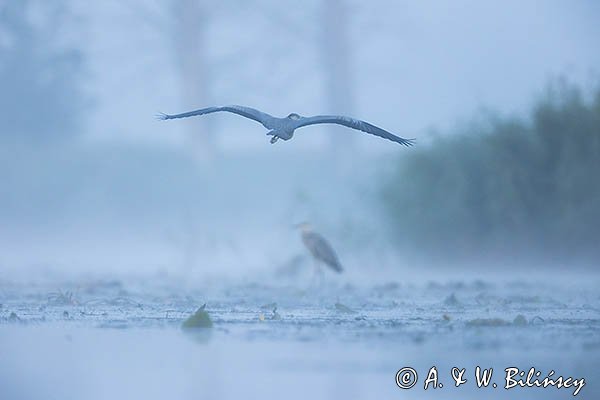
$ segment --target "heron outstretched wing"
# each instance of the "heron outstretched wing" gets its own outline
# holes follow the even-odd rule
[[[309,125],[320,124],[337,124],[358,130],[384,138],[406,146],[413,146],[415,139],[407,139],[399,137],[381,128],[361,120],[359,120],[344,116],[330,116],[324,115],[322,116],[304,117],[299,119],[296,128],[297,128]]]
[[[229,105],[231,106],[214,107],[210,107],[192,111],[184,113],[171,115],[167,114],[159,114],[157,117],[162,120],[182,118],[205,115],[206,114],[217,112],[229,112],[237,114],[256,121],[260,123],[268,129],[272,129],[274,117],[268,114],[252,108],[238,105]]]

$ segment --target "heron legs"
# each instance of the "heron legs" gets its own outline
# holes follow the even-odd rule
[[[268,136],[272,136],[271,140],[270,138],[270,143],[273,144],[277,142],[278,140],[282,138],[280,135],[280,134],[284,134],[283,132],[275,130],[271,130],[265,134]],[[284,140],[286,140],[284,135]]]
[[[317,288],[321,287],[323,280],[323,272],[321,267],[321,263],[317,259],[313,259],[314,267],[313,277],[312,280],[313,284],[312,286]]]

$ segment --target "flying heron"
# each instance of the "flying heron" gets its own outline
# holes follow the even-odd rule
[[[301,223],[295,226],[301,230],[302,241],[311,254],[315,262],[316,271],[320,274],[321,270],[318,264],[322,262],[336,272],[341,273],[343,270],[342,266],[335,252],[332,247],[325,238],[318,233],[312,230],[311,224],[305,223]]]
[[[341,125],[387,139],[405,146],[412,146],[415,139],[407,139],[396,136],[389,132],[383,129],[364,121],[344,116],[337,116],[321,115],[309,117],[300,116],[299,114],[293,113],[284,118],[279,118],[252,108],[238,105],[231,105],[220,107],[210,107],[184,113],[172,115],[160,113],[157,117],[158,119],[165,120],[198,116],[222,111],[234,113],[256,121],[262,124],[265,128],[269,129],[268,135],[272,136],[269,143],[273,144],[279,139],[287,141],[293,137],[295,130],[301,127],[317,124],[336,124]]]

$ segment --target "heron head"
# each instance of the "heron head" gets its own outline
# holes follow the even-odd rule
[[[295,113],[292,113],[288,115],[287,118],[292,120],[296,120],[300,119],[300,115]]]

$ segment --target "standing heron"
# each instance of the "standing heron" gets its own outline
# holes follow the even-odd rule
[[[316,273],[320,276],[321,272],[320,263],[323,263],[329,267],[334,271],[340,274],[343,270],[342,266],[335,252],[332,247],[326,239],[318,233],[313,231],[311,225],[307,223],[302,223],[295,226],[301,230],[302,241],[311,254],[315,262]]]
[[[395,142],[405,146],[412,146],[415,139],[407,139],[399,137],[383,129],[364,121],[344,116],[339,116],[321,115],[309,117],[300,116],[299,114],[293,113],[284,118],[279,118],[252,108],[236,105],[219,107],[210,107],[184,113],[172,115],[160,113],[156,118],[164,120],[183,118],[208,114],[216,112],[227,112],[234,113],[261,123],[265,128],[269,129],[268,135],[272,136],[269,143],[273,144],[279,139],[286,141],[292,138],[296,129],[306,126],[317,124],[336,124],[341,125],[367,133]]]

